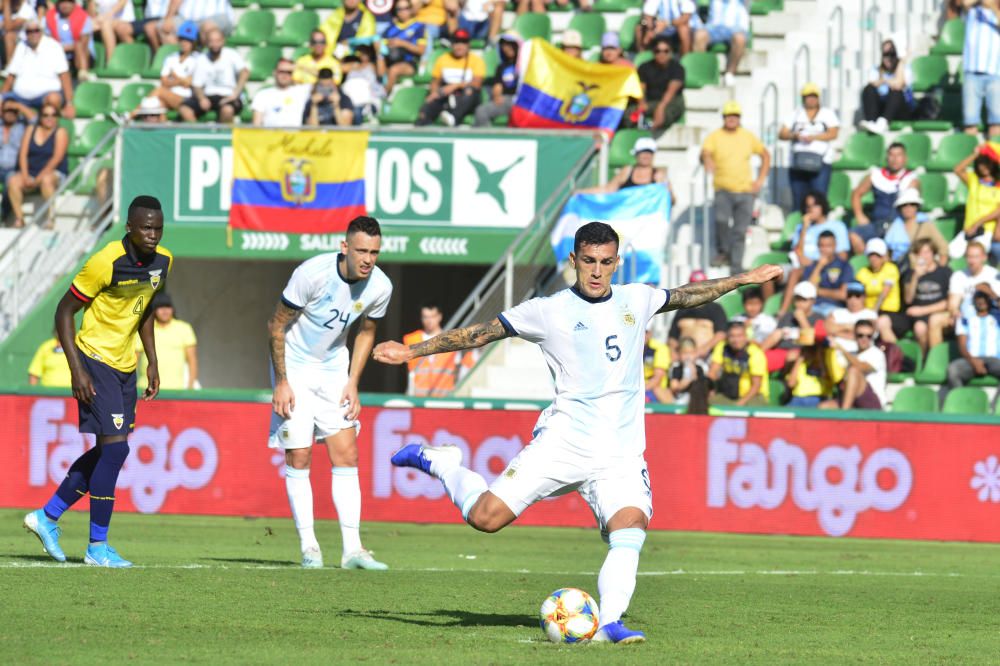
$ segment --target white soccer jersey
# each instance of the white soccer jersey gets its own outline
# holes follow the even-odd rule
[[[541,415],[536,425],[536,437],[542,430],[551,429],[569,445],[583,452],[618,457],[641,455],[645,447],[643,358],[644,338],[647,322],[669,300],[669,291],[640,284],[614,286],[610,295],[596,301],[585,298],[574,288],[565,289],[549,297],[534,298],[502,313],[499,318],[508,331],[540,346],[554,379],[556,394],[554,401]]]
[[[387,276],[376,266],[367,279],[348,282],[338,268],[339,253],[327,253],[309,259],[296,269],[282,294],[282,302],[287,306],[302,312],[286,334],[286,363],[324,370],[346,372],[349,366],[349,358],[346,346],[348,330],[359,318],[381,319],[385,315],[392,291],[392,285]]]

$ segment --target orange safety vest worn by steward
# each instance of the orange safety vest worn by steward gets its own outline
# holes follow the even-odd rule
[[[440,397],[449,395],[455,388],[460,368],[471,368],[475,363],[476,355],[472,353],[454,352],[445,352],[415,359],[408,362],[408,395],[423,397]],[[403,336],[403,345],[413,345],[434,337],[419,329]]]

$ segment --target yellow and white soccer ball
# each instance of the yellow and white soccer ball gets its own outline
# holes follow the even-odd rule
[[[542,629],[549,641],[557,643],[575,643],[591,639],[597,631],[599,624],[599,611],[597,602],[585,591],[575,588],[562,588],[554,592],[545,599],[540,610],[540,621]]]

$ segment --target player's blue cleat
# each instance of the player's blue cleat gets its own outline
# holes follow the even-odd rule
[[[40,541],[46,553],[59,562],[66,562],[66,557],[58,542],[61,531],[56,522],[49,519],[41,508],[26,515],[23,523],[26,530],[36,535]]]
[[[391,458],[392,465],[399,467],[409,467],[418,469],[430,475],[431,462],[424,453],[424,447],[419,444],[408,444],[399,449]]]
[[[617,644],[624,644],[645,642],[646,638],[644,632],[628,629],[620,620],[601,627],[591,640],[594,642],[609,642]]]
[[[113,547],[106,543],[91,543],[88,547],[84,560],[85,564],[113,568],[124,568],[133,567],[132,562],[128,561],[121,557]]]

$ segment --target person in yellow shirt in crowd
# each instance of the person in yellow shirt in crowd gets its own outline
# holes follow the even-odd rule
[[[669,403],[673,402],[673,396],[668,386],[668,373],[671,363],[671,351],[667,344],[655,338],[650,324],[645,333],[645,345],[643,351],[643,359],[646,401],[650,402]]]
[[[901,282],[899,268],[888,257],[888,246],[882,238],[872,238],[865,244],[865,252],[868,258],[868,265],[860,269],[854,279],[865,287],[865,307],[880,314],[877,324],[879,330],[890,332],[889,339],[893,339],[891,332],[896,331],[896,338],[903,336],[910,328],[909,318],[901,312]]]
[[[175,317],[175,310],[170,294],[161,291],[155,296],[151,305],[154,319],[154,333],[160,372],[160,389],[179,390],[200,388],[198,377],[197,339],[190,324]],[[141,353],[141,349],[137,344],[140,366],[145,367],[145,359]]]
[[[718,343],[712,352],[709,377],[714,383],[715,392],[712,398],[712,404],[744,406],[767,406],[769,402],[769,390],[768,365],[765,354],[757,344],[748,340],[745,322],[735,320],[728,323],[727,330],[727,339]]]
[[[470,37],[467,31],[460,29],[451,36],[452,47],[451,51],[440,55],[435,62],[432,72],[433,79],[430,85],[430,91],[419,111],[415,125],[422,126],[430,125],[440,116],[445,125],[452,126],[460,125],[465,117],[473,112],[481,100],[481,90],[486,71],[485,63],[482,58],[470,51]]]
[[[785,382],[791,393],[791,398],[786,406],[817,408],[822,403],[833,398],[833,383],[827,365],[827,347],[822,344],[814,344],[801,347],[799,355],[785,376]]]
[[[732,275],[742,271],[746,233],[751,223],[754,199],[766,182],[770,167],[770,154],[758,137],[741,125],[741,105],[731,99],[723,105],[723,127],[710,133],[703,144],[701,160],[707,173],[713,175],[715,194],[715,231],[718,252],[713,262],[714,267],[729,264]],[[759,173],[756,179],[752,178],[751,159],[754,154],[762,158]]]
[[[342,78],[342,70],[339,61],[331,54],[327,52],[328,41],[324,32],[318,29],[311,33],[309,44],[309,52],[304,54],[295,60],[292,78],[294,83],[314,85],[317,81],[320,69],[329,69],[333,72],[335,84],[340,85]]]
[[[365,6],[361,0],[343,0],[342,6],[332,10],[330,14],[320,26],[319,30],[323,32],[326,38],[326,54],[330,56],[344,56],[348,50],[348,41],[353,40],[360,40],[373,38],[376,34],[376,22],[374,14]]]
[[[71,387],[71,374],[66,356],[61,344],[55,335],[44,342],[37,348],[28,369],[28,385],[39,385],[45,387],[52,387],[67,388]]]
[[[465,352],[447,352],[416,358],[408,362],[408,395],[420,397],[443,397],[451,394],[463,370],[468,370],[474,365],[477,358],[476,350],[469,350]],[[437,304],[426,304],[421,309],[421,329],[410,332],[403,337],[403,344],[412,345],[420,343],[439,335],[442,331],[443,312]]]
[[[997,143],[984,143],[954,167],[954,172],[966,187],[968,192],[965,209],[965,218],[963,228],[951,246],[951,256],[955,258],[963,256],[967,242],[975,239],[991,250],[994,260],[1000,259],[1000,227],[997,223],[1000,218],[1000,155]]]
[[[417,22],[424,24],[426,37],[432,42],[437,39],[444,31],[448,18],[449,11],[457,12],[459,4],[456,0],[418,0],[413,4],[417,12],[415,18]]]

